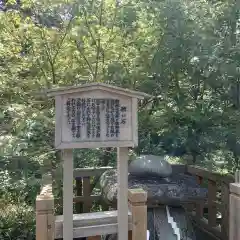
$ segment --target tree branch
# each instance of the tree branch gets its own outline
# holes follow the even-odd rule
[[[100,36],[98,36],[97,47],[96,60],[95,69],[94,78],[95,82],[97,80],[98,70],[100,56],[101,42]],[[103,9],[103,5],[104,1],[102,0],[101,0],[100,14],[99,21],[99,25],[102,26],[102,19]]]
[[[81,55],[88,66],[90,71],[92,75],[93,76],[94,76],[94,72],[92,67],[90,63],[81,49],[76,40],[75,39],[75,43],[78,50]],[[78,61],[78,58],[77,59]]]

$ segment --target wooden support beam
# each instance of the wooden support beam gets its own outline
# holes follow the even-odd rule
[[[120,148],[119,146],[117,153],[117,157],[118,183],[118,199],[117,203],[118,219],[118,240],[126,240],[128,237],[128,157],[128,147],[124,147]]]
[[[141,189],[132,189],[128,191],[128,197],[130,208],[132,215],[132,239],[130,240],[146,240],[147,236],[147,204],[146,206],[147,198],[147,193]]]
[[[62,154],[63,162],[63,213],[64,217],[63,228],[63,240],[68,240],[73,239],[73,150],[71,149],[66,149],[68,150],[63,150]]]

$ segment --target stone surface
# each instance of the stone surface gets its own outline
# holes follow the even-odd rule
[[[196,181],[195,177],[182,173],[175,173],[170,177],[164,178],[149,176],[142,177],[136,176],[129,174],[128,180],[129,188],[132,189],[137,188],[141,188],[147,191],[148,197],[148,202],[155,204],[165,204],[175,206],[181,206],[184,202],[188,202],[192,200],[199,199],[206,199],[207,195],[207,190],[200,187]],[[102,191],[103,196],[106,201],[110,204],[116,204],[117,190],[117,174],[116,170],[108,170],[101,176],[100,180],[100,184]]]
[[[148,175],[148,176],[165,177],[169,177],[172,173],[172,168],[170,164],[164,159],[164,156],[146,155],[141,155],[131,162],[129,166],[129,173],[131,173],[131,175],[139,176],[143,176]]]

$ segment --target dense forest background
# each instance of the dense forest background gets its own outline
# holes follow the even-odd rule
[[[0,194],[0,240],[27,239],[34,240],[34,206],[35,198],[39,190],[42,174],[52,168],[56,177],[61,175],[59,152],[55,151],[53,146],[54,124],[54,101],[42,97],[39,93],[46,88],[97,81],[142,91],[154,95],[149,101],[142,102],[139,108],[139,147],[132,150],[132,154],[144,154],[169,155],[173,160],[202,166],[222,172],[232,172],[240,166],[240,35],[240,21],[239,17],[240,1],[231,0],[76,0],[31,1],[27,0],[0,0],[0,7]],[[75,150],[75,165],[79,167],[115,165],[115,150],[110,148],[102,150]]]

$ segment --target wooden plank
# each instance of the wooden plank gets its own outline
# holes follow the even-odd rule
[[[103,173],[108,170],[113,169],[113,167],[100,167],[98,168],[78,168],[74,169],[74,178],[83,177],[88,177],[99,176]]]
[[[74,201],[76,204],[75,209],[76,207],[76,213],[81,213],[83,212],[83,208],[82,201],[80,201],[79,197],[83,196],[82,195],[82,178],[76,178],[76,193],[77,197],[74,197]]]
[[[126,240],[128,237],[128,158],[129,160],[128,153],[128,148],[126,147],[124,148],[118,148],[117,153],[117,164],[118,174],[117,178],[118,182],[118,199],[117,203],[118,217],[118,240]]]
[[[221,230],[223,238],[224,239],[229,239],[229,193],[229,184],[223,183],[222,182],[221,191],[221,213],[222,215]]]
[[[91,194],[91,190],[90,177],[83,177],[83,197],[84,197],[86,201],[84,201],[83,206],[83,212],[86,213],[90,212],[92,205],[92,203],[91,198],[89,198]]]
[[[216,202],[216,190],[217,192],[216,182],[211,180],[208,180],[208,223],[210,227],[216,227],[216,217],[217,213]]]
[[[117,223],[117,211],[105,211],[103,212],[97,212],[78,214],[73,214],[73,226],[76,227],[88,226],[100,224],[104,224]],[[55,225],[56,229],[62,228],[63,220],[63,215],[57,215],[55,218]],[[128,222],[131,222],[132,217],[131,212],[128,212]]]
[[[63,228],[63,240],[66,240],[73,239],[73,150],[71,149],[69,150],[63,150],[63,156],[62,154],[63,162],[63,213],[64,217]]]
[[[118,233],[118,224],[116,223],[114,224],[100,225],[92,226],[88,226],[74,229],[74,235],[73,233],[74,238],[81,237],[94,236],[98,234],[100,235],[104,235]],[[129,225],[127,222],[127,229],[131,229],[132,228],[130,223]],[[127,233],[127,238],[128,236],[128,231]],[[128,238],[124,239],[126,240]]]
[[[228,183],[234,182],[234,177],[231,175],[223,175],[219,173],[209,171],[199,167],[193,166],[187,166],[187,172],[193,175],[194,175],[208,179],[209,179],[213,181],[219,181],[223,182]]]
[[[85,237],[101,235],[113,234],[118,232],[118,224],[116,223],[111,223],[109,224],[104,224],[88,226],[74,228],[73,231],[73,236],[74,238]],[[58,228],[55,232],[55,238],[62,238],[62,228]],[[129,227],[126,227],[130,230],[132,229],[132,225],[133,224],[129,223],[126,225]]]

